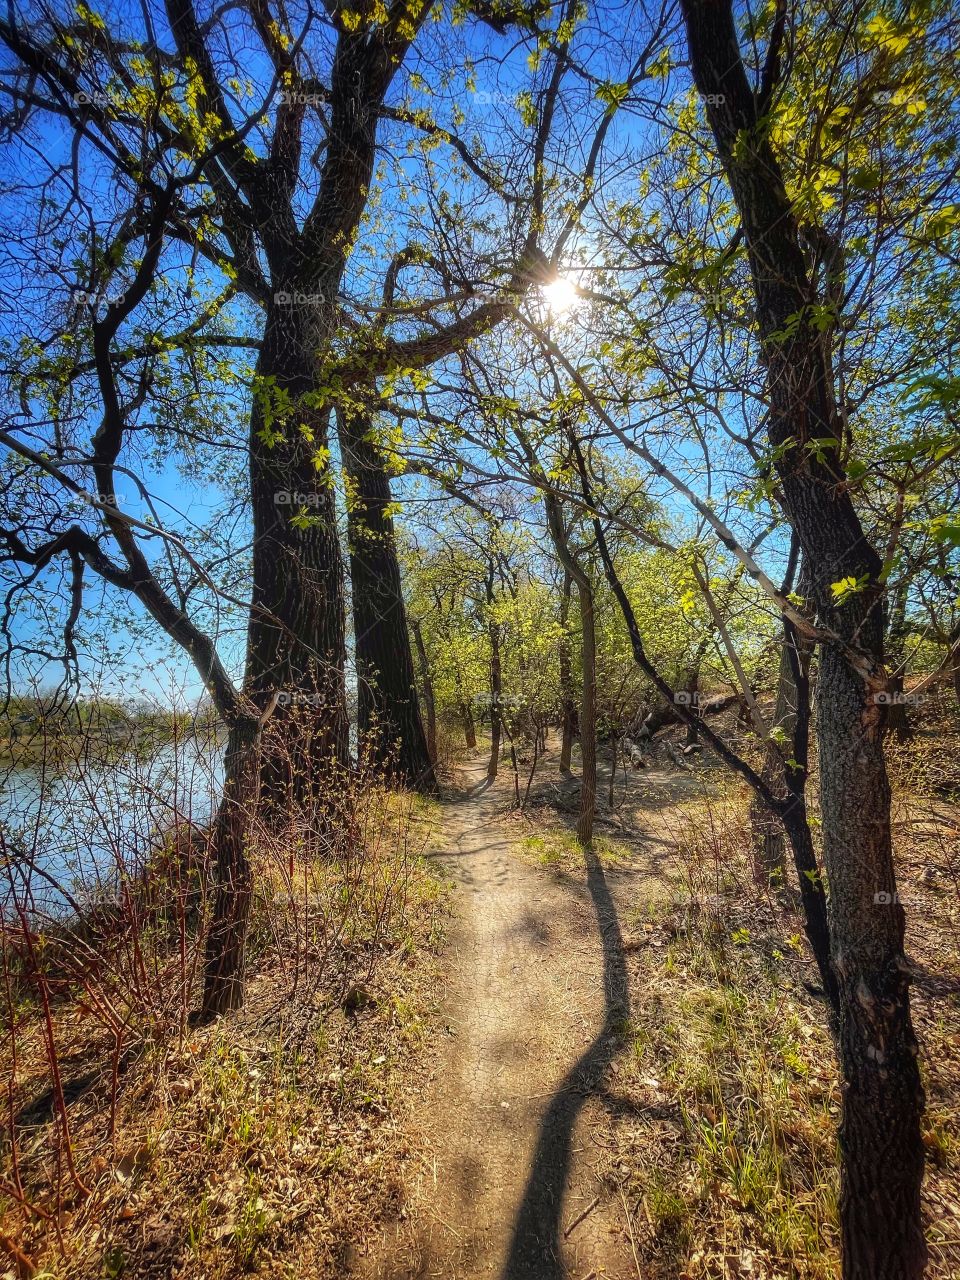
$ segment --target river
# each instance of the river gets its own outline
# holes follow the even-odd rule
[[[7,765],[0,772],[0,828],[7,857],[0,860],[0,914],[7,915],[20,901],[35,916],[68,914],[71,897],[82,906],[114,892],[122,871],[134,873],[141,869],[163,833],[184,820],[202,824],[209,819],[218,798],[222,779],[220,746],[210,737],[188,737],[145,756],[126,753],[108,763]]]

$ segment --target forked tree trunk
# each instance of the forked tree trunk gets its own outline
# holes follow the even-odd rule
[[[375,444],[369,437],[370,421],[340,412],[338,418],[341,451],[348,480],[347,520],[358,689],[358,730],[365,754],[410,787],[428,794],[437,793],[437,782],[420,712],[392,517],[390,513],[391,494],[388,474]]]
[[[824,338],[809,317],[819,298],[808,276],[795,217],[767,131],[760,122],[778,75],[778,57],[768,57],[762,91],[754,92],[743,67],[731,0],[681,0],[692,68],[740,215],[751,266],[769,398],[768,430],[788,516],[804,552],[819,618],[839,639],[821,645],[816,721],[819,752],[824,861],[830,888],[832,961],[840,992],[837,1040],[843,1078],[841,1229],[844,1280],[918,1280],[927,1262],[919,1204],[924,1158],[920,1124],[924,1101],[910,1011],[908,969],[903,952],[904,914],[898,902],[891,846],[890,795],[882,748],[883,711],[872,690],[883,682],[883,613],[880,557],[864,536],[839,459],[829,445],[820,453],[807,449],[809,442],[841,438]],[[830,584],[846,578],[865,585],[845,599],[835,601]],[[774,25],[774,42],[783,36],[782,20]],[[863,657],[851,658],[854,645]]]
[[[263,708],[277,691],[290,700],[276,708],[270,746],[262,753],[263,802],[280,809],[289,801],[328,801],[350,764],[345,682],[345,610],[343,569],[328,456],[330,407],[325,400],[323,365],[339,322],[338,297],[348,258],[368,200],[376,153],[378,123],[386,93],[407,49],[386,33],[387,24],[363,37],[340,33],[330,71],[329,121],[316,198],[304,221],[298,180],[303,107],[293,107],[278,125],[277,146],[262,169],[253,209],[240,208],[244,236],[254,225],[257,241],[244,242],[244,254],[260,244],[274,292],[267,305],[250,424],[250,469],[253,535],[253,586],[244,689]],[[426,4],[407,24],[409,40],[430,11]],[[183,26],[180,50],[189,52],[190,28]]]
[[[203,993],[197,1021],[203,1023],[240,1006],[244,999],[246,938],[252,893],[252,875],[248,845],[257,807],[260,771],[261,730],[257,722],[247,722],[230,729],[224,763],[224,788],[213,829],[212,858],[216,888],[206,946]]]

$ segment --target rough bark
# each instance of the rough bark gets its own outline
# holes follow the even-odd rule
[[[358,729],[365,752],[405,784],[427,794],[436,794],[437,784],[419,707],[393,523],[390,513],[391,496],[389,478],[380,453],[369,436],[370,420],[338,413],[341,450],[349,486],[347,516],[358,696]]]
[[[778,452],[776,465],[786,510],[810,569],[812,593],[820,617],[840,639],[821,648],[816,723],[820,762],[823,855],[830,886],[831,954],[841,994],[837,1041],[844,1081],[841,1211],[843,1268],[846,1280],[917,1280],[927,1261],[919,1208],[924,1156],[920,1128],[923,1098],[910,1010],[908,972],[903,952],[904,914],[897,900],[890,831],[890,794],[882,747],[883,710],[871,689],[883,681],[883,619],[880,557],[864,536],[837,454],[828,447],[818,454],[803,447],[812,439],[840,438],[823,338],[809,318],[817,297],[807,273],[796,219],[761,115],[778,73],[777,26],[759,94],[750,87],[743,64],[730,0],[681,0],[693,72],[740,215],[749,256],[769,396],[768,437]],[[830,584],[849,577],[864,587],[836,602]],[[852,659],[854,645],[864,657]]]
[[[246,689],[262,708],[277,693],[281,695],[275,716],[286,732],[270,736],[279,749],[263,751],[261,778],[263,802],[277,806],[304,801],[306,781],[335,776],[349,765],[349,732],[344,675],[345,655],[344,579],[332,487],[327,473],[318,474],[314,457],[328,442],[329,410],[310,408],[306,400],[315,385],[315,368],[310,343],[309,307],[275,303],[270,306],[257,371],[261,392],[255,398],[250,431],[251,493],[253,516],[253,591],[248,633]],[[278,431],[272,419],[280,395],[298,406],[297,420],[306,430],[294,430],[290,422]]]
[[[246,937],[252,893],[252,871],[247,847],[257,804],[259,773],[260,725],[252,721],[238,724],[230,731],[225,756],[225,777],[223,793],[213,828],[212,849],[216,889],[206,944],[203,993],[197,1020],[202,1023],[241,1006],[244,995]]]

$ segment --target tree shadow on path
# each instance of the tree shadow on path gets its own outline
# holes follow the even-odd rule
[[[586,879],[602,941],[604,973],[605,1019],[600,1031],[561,1082],[543,1116],[531,1168],[513,1228],[510,1251],[500,1280],[564,1280],[566,1273],[561,1257],[561,1218],[565,1188],[570,1169],[573,1134],[578,1116],[587,1099],[600,1091],[607,1070],[622,1044],[623,1024],[629,1009],[628,977],[620,925],[599,858],[592,852],[585,852]]]

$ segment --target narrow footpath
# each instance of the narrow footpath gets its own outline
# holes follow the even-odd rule
[[[599,861],[590,857],[577,876],[560,876],[519,856],[516,846],[526,831],[508,818],[510,779],[486,790],[482,764],[467,769],[465,798],[449,803],[436,858],[455,884],[455,920],[447,953],[449,973],[436,1065],[416,1110],[414,1137],[422,1154],[406,1194],[405,1214],[370,1249],[361,1273],[380,1280],[435,1276],[450,1280],[496,1277],[500,1280],[636,1280],[638,1273],[622,1208],[601,1181],[609,1153],[599,1142],[601,1097],[613,1062],[622,1047],[629,997],[620,926]]]

